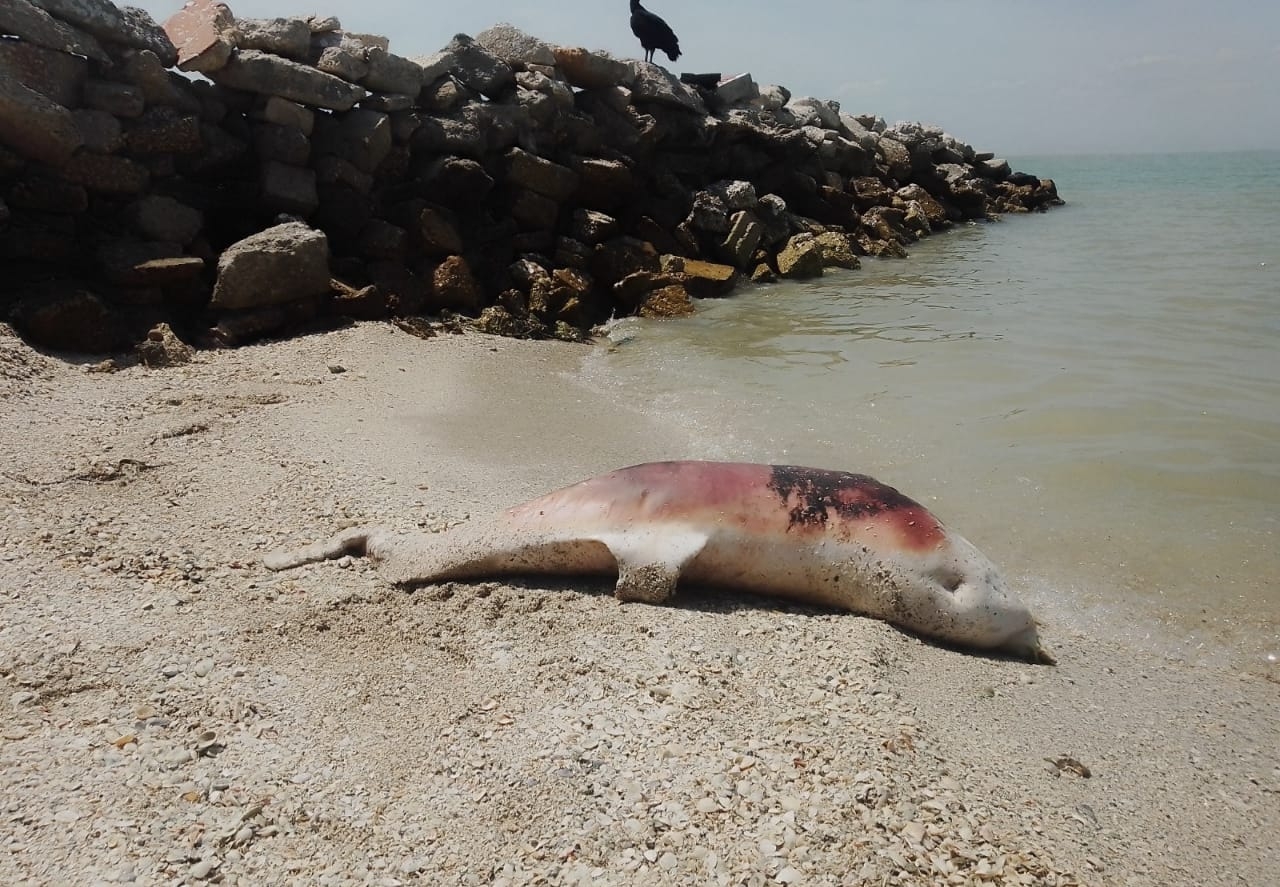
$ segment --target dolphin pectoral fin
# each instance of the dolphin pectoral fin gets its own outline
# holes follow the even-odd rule
[[[614,593],[617,599],[624,602],[664,603],[672,597],[682,568],[704,549],[708,538],[706,534],[692,531],[678,532],[662,531],[642,536],[628,535],[602,539],[618,562],[618,578]]]

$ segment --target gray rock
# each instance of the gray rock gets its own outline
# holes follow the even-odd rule
[[[300,130],[295,127],[269,123],[259,123],[253,127],[253,143],[257,155],[264,160],[273,160],[288,164],[302,166],[310,160],[311,144],[307,136]]]
[[[94,37],[67,24],[27,0],[6,0],[0,7],[0,33],[15,35],[34,44],[58,51],[86,56],[100,62],[111,63],[110,57]]]
[[[116,316],[95,292],[73,281],[51,281],[48,285],[19,304],[14,317],[15,326],[31,341],[50,348],[92,353],[105,353],[129,346],[128,336]]]
[[[417,97],[403,94],[387,93],[378,93],[370,96],[360,102],[358,107],[362,109],[391,113],[411,110],[415,104]]]
[[[911,155],[906,145],[891,136],[883,135],[877,143],[877,151],[883,161],[888,177],[901,180],[911,173]]]
[[[410,141],[414,133],[421,126],[422,115],[416,108],[405,111],[393,112],[389,114],[392,126],[393,143],[404,144]]]
[[[460,82],[490,98],[498,98],[514,85],[514,73],[509,65],[465,34],[457,34],[445,49],[455,57],[450,72]]]
[[[447,114],[456,110],[473,95],[479,95],[463,86],[450,76],[446,76],[425,87],[420,94],[419,101],[421,107],[425,110],[440,114]]]
[[[145,99],[141,89],[133,85],[109,81],[89,79],[85,82],[83,92],[84,104],[90,108],[101,110],[122,118],[135,118],[141,115],[145,108]]]
[[[10,146],[23,155],[57,166],[67,162],[83,141],[71,112],[45,96],[8,77],[0,77],[0,143]]]
[[[315,113],[299,104],[276,96],[269,96],[256,117],[262,121],[296,129],[306,136],[310,136],[313,130],[315,119]]]
[[[365,57],[364,51],[356,52],[342,46],[334,46],[323,49],[314,64],[315,69],[353,83],[357,83],[365,78],[369,71],[369,64]]]
[[[459,254],[463,251],[464,245],[452,213],[443,207],[428,205],[423,207],[419,215],[419,229],[424,250],[428,255],[444,255]]]
[[[191,112],[199,112],[202,107],[197,97],[189,91],[189,81],[181,76],[168,71],[160,58],[152,50],[134,50],[128,52],[123,67],[124,78],[141,90],[148,105],[163,105],[176,107]]]
[[[478,102],[464,108],[464,116],[474,120],[484,139],[484,149],[488,154],[506,150],[516,144],[533,146],[535,138],[532,119],[526,107],[518,103]]]
[[[113,283],[128,287],[148,286],[157,282],[156,277],[168,277],[173,270],[151,263],[179,257],[181,250],[176,243],[169,241],[141,241],[119,238],[113,238],[98,245],[93,254],[101,276]]]
[[[555,118],[565,110],[558,107],[551,97],[547,94],[518,86],[514,97],[508,100],[521,108],[528,120],[542,132],[547,132],[553,128]]]
[[[573,238],[585,244],[592,245],[603,242],[619,233],[619,225],[617,220],[611,216],[599,211],[578,208],[573,211],[570,234]]]
[[[786,240],[790,233],[789,215],[787,211],[787,204],[783,198],[775,194],[766,194],[759,198],[756,213],[761,225],[761,241],[766,246],[772,248]]]
[[[583,89],[602,89],[618,86],[630,86],[635,75],[632,65],[602,53],[594,53],[579,47],[558,47],[554,50],[557,66],[571,85]]]
[[[718,84],[716,91],[718,98],[729,107],[743,106],[754,101],[760,94],[759,87],[749,73],[743,73],[730,78]]]
[[[81,150],[76,153],[59,171],[66,180],[81,184],[93,191],[114,194],[137,194],[145,191],[150,182],[150,174],[146,167],[130,158],[114,155],[100,155]]]
[[[310,169],[286,164],[275,161],[267,161],[261,168],[260,179],[261,199],[268,207],[283,212],[307,216],[319,209],[320,202],[316,184],[316,172]]]
[[[571,110],[574,106],[574,94],[572,88],[565,82],[535,71],[523,71],[516,75],[518,85],[521,89],[539,93],[548,96],[556,107],[562,110]]]
[[[479,159],[484,155],[484,144],[480,130],[474,121],[455,116],[423,115],[422,123],[413,135],[412,146],[415,151],[423,155],[443,155],[454,154]]]
[[[719,197],[730,211],[749,209],[754,209],[758,201],[757,195],[754,187],[750,182],[739,180],[726,180],[711,184],[707,190]]]
[[[709,191],[700,191],[695,194],[689,216],[689,224],[698,230],[716,234],[727,234],[730,230],[730,223],[727,208],[724,201],[717,195]]]
[[[33,0],[35,5],[61,20],[105,39],[113,39],[123,43],[115,36],[125,28],[123,12],[109,0]]]
[[[202,151],[198,154],[183,158],[183,172],[205,173],[225,167],[243,157],[248,152],[248,143],[231,135],[222,127],[202,122],[200,127],[201,139],[204,146]]]
[[[368,70],[361,82],[367,88],[378,92],[407,94],[416,96],[423,84],[423,73],[421,67],[411,60],[378,48],[371,48],[367,54]]]
[[[513,148],[506,154],[507,178],[512,183],[543,195],[557,202],[562,202],[570,197],[578,186],[578,176],[573,170],[527,152],[519,148]]]
[[[9,204],[14,208],[42,212],[66,214],[81,213],[88,209],[88,193],[82,186],[64,181],[42,171],[32,171],[15,182],[8,189]]]
[[[65,107],[74,108],[80,104],[88,66],[85,59],[20,40],[0,40],[0,77],[12,79]]]
[[[136,7],[125,6],[120,8],[122,19],[122,28],[114,35],[100,35],[102,39],[120,43],[133,48],[152,51],[158,57],[164,67],[171,68],[177,63],[178,53],[173,43],[163,28],[158,25],[147,11]]]
[[[645,101],[660,105],[682,108],[701,114],[707,114],[705,105],[700,96],[693,88],[681,82],[676,76],[659,65],[650,63],[634,62],[635,76],[631,87],[633,101]]]
[[[152,240],[173,242],[184,245],[194,240],[203,226],[203,216],[201,212],[170,197],[159,195],[147,195],[131,207],[131,216],[139,231]]]
[[[422,70],[423,81],[424,85],[429,86],[442,77],[447,76],[456,63],[454,53],[444,50],[428,56],[415,57],[413,60]]]
[[[790,99],[790,92],[784,87],[777,85],[760,86],[758,98],[753,102],[755,106],[764,111],[778,111],[785,107]]]
[[[814,125],[830,130],[837,130],[840,126],[839,107],[838,103],[825,101],[809,97],[800,97],[789,100],[785,107],[797,120],[800,125]]]
[[[81,135],[85,149],[96,153],[107,154],[116,152],[124,143],[123,130],[118,118],[105,111],[93,109],[78,109],[72,112],[76,127]]]
[[[164,22],[164,30],[177,50],[177,65],[181,70],[208,73],[224,66],[235,48],[235,21],[228,7],[217,0],[191,0]]]
[[[840,126],[838,130],[845,137],[859,145],[867,154],[875,154],[879,138],[877,134],[865,126],[860,119],[852,115],[841,113],[839,117]]]
[[[755,254],[755,248],[759,246],[763,228],[753,211],[743,210],[730,216],[730,228],[727,236],[721,244],[721,252],[738,268],[750,268],[752,258]]]
[[[558,220],[560,204],[548,197],[532,190],[518,189],[511,206],[510,213],[521,229],[527,231],[549,230],[554,228]]]
[[[341,30],[341,24],[339,19],[335,16],[324,16],[312,15],[306,20],[310,30],[314,34],[323,34]]]
[[[132,155],[177,154],[191,154],[203,149],[199,119],[193,115],[181,115],[163,106],[148,108],[142,116],[128,126],[125,133],[125,142],[128,150]]]
[[[275,226],[247,237],[226,249],[219,258],[217,278],[210,307],[225,310],[238,310],[255,308],[323,295],[329,288],[329,249],[326,235],[301,223],[294,222]]]
[[[548,44],[537,38],[527,34],[507,23],[500,23],[476,35],[475,42],[496,57],[509,65],[525,65],[530,64],[555,65],[555,55],[553,50]]]
[[[404,229],[382,219],[374,218],[365,225],[358,238],[357,247],[360,256],[370,259],[402,260],[406,251],[408,240],[408,234]]]
[[[314,164],[318,182],[325,184],[341,184],[365,195],[373,189],[373,176],[362,171],[349,161],[343,158],[327,154],[320,156]]]
[[[1011,173],[1011,167],[1007,160],[995,158],[977,161],[974,165],[974,170],[982,177],[999,181],[1005,180]]]
[[[299,61],[307,61],[311,51],[311,30],[304,19],[278,17],[270,19],[236,19],[236,28],[238,35],[236,42],[237,48],[260,50],[277,54]]]
[[[243,50],[236,53],[225,67],[211,74],[211,79],[221,85],[267,95],[276,95],[302,103],[340,111],[348,110],[369,94],[365,89],[309,67],[280,57],[253,50]]]
[[[574,198],[588,207],[616,211],[625,207],[636,199],[639,187],[636,175],[628,165],[620,161],[598,158],[576,158],[572,167],[579,175],[579,188]]]
[[[386,157],[392,146],[391,123],[386,113],[366,109],[355,109],[343,115],[333,115],[322,122],[316,131],[315,141],[318,151],[343,158],[365,173],[372,173]]]
[[[340,36],[341,44],[353,47],[358,47],[367,50],[378,49],[389,52],[389,38],[382,35],[343,31]]]
[[[156,53],[167,68],[176,64],[177,52],[164,30],[159,27],[145,10],[132,7],[117,7],[108,0],[34,0],[34,4],[56,17],[87,32],[104,41],[121,44],[131,48],[151,50]]]

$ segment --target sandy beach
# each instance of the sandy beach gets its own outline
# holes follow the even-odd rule
[[[702,458],[691,436],[609,405],[575,375],[588,346],[443,334],[426,340],[375,322],[318,335],[199,355],[185,367],[89,372],[89,364],[36,353],[0,329],[0,884],[830,884],[1263,885],[1280,879],[1280,673],[1222,671],[1170,661],[1046,623],[1043,634],[1060,664],[1038,667],[934,646],[874,620],[755,598],[689,590],[673,608],[618,604],[606,580],[451,583],[406,591],[389,584],[365,561],[346,559],[276,574],[261,567],[262,554],[362,523],[436,530],[611,468],[658,458]],[[963,534],[964,514],[946,517]]]

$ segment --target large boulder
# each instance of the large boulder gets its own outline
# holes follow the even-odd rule
[[[500,23],[476,35],[475,42],[494,56],[509,65],[554,65],[556,61],[553,49],[543,41],[525,33],[507,23]]]
[[[36,45],[62,52],[84,56],[110,65],[111,59],[94,37],[72,27],[26,0],[6,0],[0,7],[0,33],[11,34]]]
[[[7,76],[0,76],[0,143],[11,146],[24,155],[57,165],[66,163],[83,141],[71,112],[47,97]]]
[[[166,68],[176,64],[177,53],[170,39],[145,10],[134,7],[118,7],[109,0],[33,0],[34,4],[57,18],[89,33],[103,41],[155,52]],[[6,0],[5,5],[26,0]]]
[[[236,23],[237,36],[236,45],[242,49],[253,49],[269,52],[299,61],[307,61],[311,48],[311,30],[304,19],[279,17],[271,19],[239,19]]]
[[[0,40],[0,77],[14,80],[65,107],[74,108],[80,104],[88,66],[85,59],[62,52],[47,49],[24,41]]]
[[[462,256],[449,256],[436,267],[432,275],[432,297],[430,307],[435,310],[450,309],[472,315],[479,314],[483,301],[483,292],[468,263]]]
[[[154,240],[169,241],[185,245],[195,239],[204,225],[202,212],[168,196],[152,194],[144,197],[131,206],[130,214],[135,225],[141,233]]]
[[[631,85],[633,100],[639,102],[650,102],[657,105],[680,108],[704,115],[708,112],[698,92],[681,81],[678,77],[655,63],[633,62],[634,79]]]
[[[301,223],[294,222],[278,225],[252,235],[230,246],[219,258],[217,278],[210,307],[226,310],[239,310],[256,308],[319,296],[328,292],[330,278],[328,241],[326,235]]]
[[[497,98],[510,90],[515,82],[514,73],[509,65],[490,51],[467,35],[458,33],[444,50],[453,55],[452,75],[463,84],[490,98]]]
[[[631,65],[600,53],[594,53],[579,47],[557,47],[554,51],[557,66],[572,86],[587,90],[600,89],[622,85],[629,87],[635,76]]]
[[[578,186],[578,175],[573,170],[527,152],[519,148],[512,148],[506,155],[508,180],[513,184],[526,188],[557,202],[565,201],[574,193]]]
[[[129,345],[128,332],[120,320],[94,291],[73,281],[52,281],[31,292],[19,305],[14,316],[15,326],[30,342],[50,348],[89,353],[101,353],[119,350]]]
[[[222,69],[210,73],[211,79],[224,86],[270,96],[275,95],[304,104],[345,112],[369,94],[364,88],[304,65],[273,55],[254,50],[239,50]]]
[[[361,82],[371,90],[384,93],[399,94],[416,97],[424,82],[423,68],[414,61],[376,47],[367,51],[368,70]]]
[[[777,255],[777,267],[781,277],[797,279],[819,277],[823,274],[824,258],[822,247],[813,235],[806,232],[795,235],[789,239],[786,245]]]

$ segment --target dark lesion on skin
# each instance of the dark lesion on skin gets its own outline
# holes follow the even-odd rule
[[[922,516],[928,514],[925,508],[898,491],[866,475],[802,467],[801,466],[772,466],[768,488],[778,495],[784,505],[790,504],[788,528],[824,528],[833,515],[845,520],[865,519],[889,512],[915,511]]]

